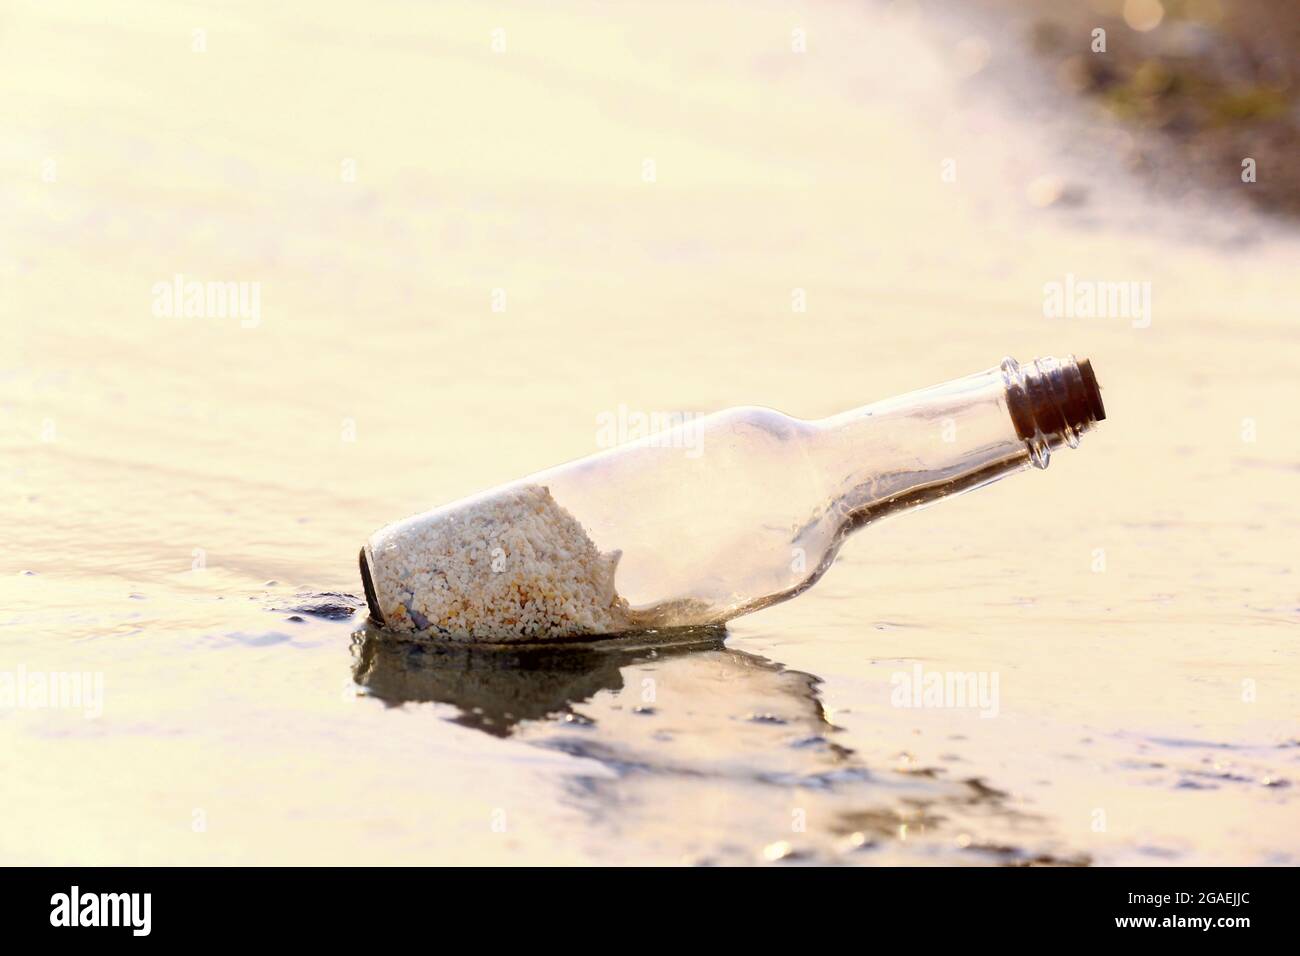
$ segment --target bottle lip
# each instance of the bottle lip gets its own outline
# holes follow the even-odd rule
[[[1003,363],[1008,408],[1019,438],[1035,447],[1061,444],[1076,445],[1081,434],[1106,416],[1098,382],[1090,360],[1071,357],[1062,363],[1048,356],[1020,366],[1011,359]]]
[[[1093,421],[1101,421],[1107,419],[1101,395],[1101,390],[1089,358],[1084,358],[1075,362],[1081,377],[1084,390],[1084,397]]]

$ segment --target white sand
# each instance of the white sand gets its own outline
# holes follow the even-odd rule
[[[601,554],[577,520],[556,502],[545,486],[515,486],[488,498],[474,500],[458,508],[439,510],[379,531],[371,542],[372,574],[386,623],[392,629],[469,640],[516,641],[611,633],[626,626],[627,603],[616,594],[614,579],[620,552]]]

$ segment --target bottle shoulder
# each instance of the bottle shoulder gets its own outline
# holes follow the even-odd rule
[[[817,430],[813,423],[787,414],[767,406],[750,405],[732,407],[707,416],[703,424],[710,429],[754,430],[783,440],[810,436]]]

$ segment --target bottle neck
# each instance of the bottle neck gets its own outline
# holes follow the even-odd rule
[[[1039,359],[1022,367],[1009,357],[999,366],[980,373],[860,408],[816,422],[815,454],[831,489],[834,509],[853,527],[895,512],[921,506],[976,488],[1032,465],[1045,469],[1053,449],[1063,444],[1077,447],[1080,435],[1105,415],[1089,361]]]

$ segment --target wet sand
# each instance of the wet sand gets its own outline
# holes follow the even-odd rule
[[[1297,237],[1290,227],[1204,190],[1167,202],[1126,166],[1115,130],[1048,84],[1022,40],[971,14],[896,6],[659,4],[511,6],[373,4],[364,21],[327,5],[310,21],[253,4],[109,6],[94,15],[35,3],[12,10],[0,31],[0,97],[12,130],[1,159],[0,511],[15,541],[0,578],[0,673],[103,675],[102,713],[15,706],[0,711],[0,744],[14,769],[0,777],[0,859],[13,863],[700,863],[704,862],[1294,864],[1300,859],[1297,531]],[[860,532],[819,586],[797,600],[736,621],[725,641],[518,665],[390,647],[363,630],[356,548],[383,523],[597,449],[601,413],[766,405],[814,418],[1020,357],[1073,352],[1094,360],[1110,419],[1049,468]],[[1043,287],[1068,278],[1151,283],[1147,317],[1047,318]],[[199,281],[260,283],[259,317],[159,317],[154,288],[180,274]],[[997,708],[898,706],[897,687],[919,664],[923,673],[997,675]],[[989,53],[975,74],[955,50],[974,36]]]

